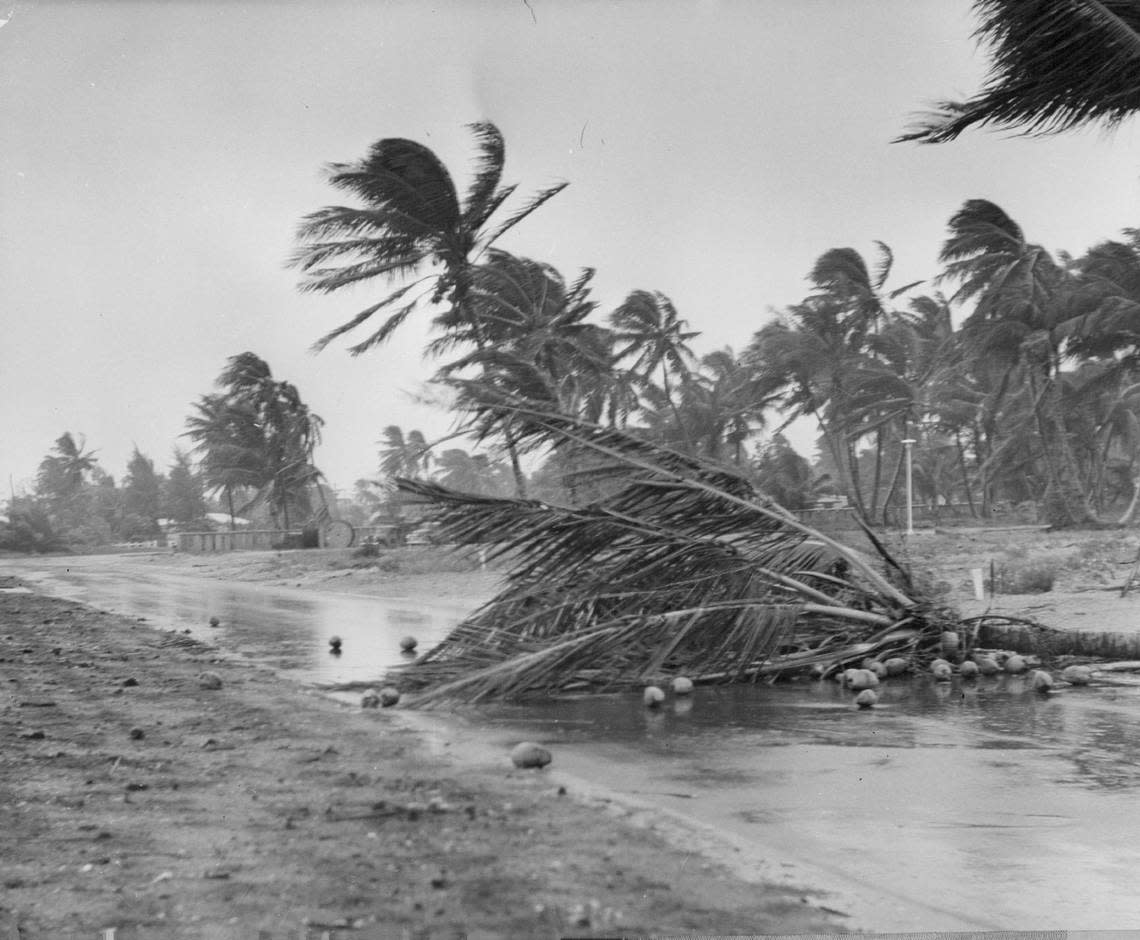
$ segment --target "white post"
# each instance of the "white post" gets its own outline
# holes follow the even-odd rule
[[[912,474],[912,446],[917,441],[908,438],[903,440],[902,442],[906,450],[906,479],[907,501],[907,525],[906,534],[912,537],[915,533],[913,523],[913,497]]]

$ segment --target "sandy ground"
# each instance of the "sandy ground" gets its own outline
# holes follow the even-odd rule
[[[1059,630],[1130,633],[1140,632],[1140,571],[1136,571],[1136,580],[1124,598],[1120,590],[1136,569],[1140,550],[1140,535],[1134,530],[1069,531],[1047,532],[1034,526],[1003,529],[966,528],[920,531],[910,538],[896,536],[890,539],[890,547],[916,571],[928,574],[928,582],[944,589],[944,600],[966,617],[989,613],[1022,617]],[[1029,567],[1055,574],[1054,589],[1041,593],[1008,593],[1001,588],[1002,568],[1013,572]],[[972,570],[982,570],[983,598],[976,597]],[[990,592],[990,570],[998,575],[998,593]]]
[[[115,935],[116,940],[141,938],[526,937],[813,932],[841,930],[843,920],[810,891],[747,882],[663,833],[651,816],[569,789],[546,771],[516,771],[504,752],[478,766],[439,754],[393,712],[344,706],[181,634],[20,590],[19,581],[0,578],[0,859],[0,937],[55,940]],[[399,574],[358,584],[311,557],[308,581],[389,594],[433,584],[436,595],[472,596],[486,590],[495,577],[481,572]],[[229,557],[225,573],[265,580],[264,559]],[[160,561],[190,568],[202,560],[167,558]],[[220,679],[220,689],[202,687],[206,672]]]

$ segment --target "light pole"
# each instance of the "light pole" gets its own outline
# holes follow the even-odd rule
[[[908,438],[901,441],[905,448],[906,456],[906,479],[907,501],[907,525],[906,534],[911,537],[915,534],[913,523],[912,455],[912,446],[917,442],[913,439]]]

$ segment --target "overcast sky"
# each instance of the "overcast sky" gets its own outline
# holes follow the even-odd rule
[[[389,423],[443,434],[450,418],[408,398],[434,366],[421,358],[425,324],[409,322],[389,346],[354,360],[337,344],[314,357],[308,346],[383,290],[381,284],[344,295],[300,295],[286,262],[300,216],[340,198],[321,178],[324,163],[357,160],[377,138],[407,136],[434,148],[465,189],[472,150],[466,123],[487,118],[499,125],[507,140],[506,178],[526,193],[565,179],[570,187],[516,230],[502,247],[555,265],[570,278],[583,266],[597,268],[597,296],[606,312],[634,288],[664,291],[700,336],[697,351],[744,346],[776,309],[803,299],[810,265],[828,248],[850,246],[870,256],[877,238],[895,249],[895,285],[933,276],[948,218],[967,198],[988,198],[1005,208],[1037,243],[1077,253],[1140,222],[1137,125],[1034,141],[981,132],[939,147],[889,143],[930,100],[972,93],[985,69],[967,0],[622,0],[438,0],[434,2],[21,2],[0,32],[0,481],[30,487],[38,463],[63,431],[85,436],[106,470],[120,478],[135,444],[165,472],[194,399],[209,391],[227,356],[249,350],[264,358],[327,422],[317,462],[338,488],[376,474],[378,438]]]

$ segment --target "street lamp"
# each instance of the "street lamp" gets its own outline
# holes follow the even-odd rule
[[[907,501],[907,527],[906,534],[912,537],[915,533],[913,522],[912,454],[912,447],[917,441],[909,438],[901,441],[905,448],[906,458],[906,479]]]

